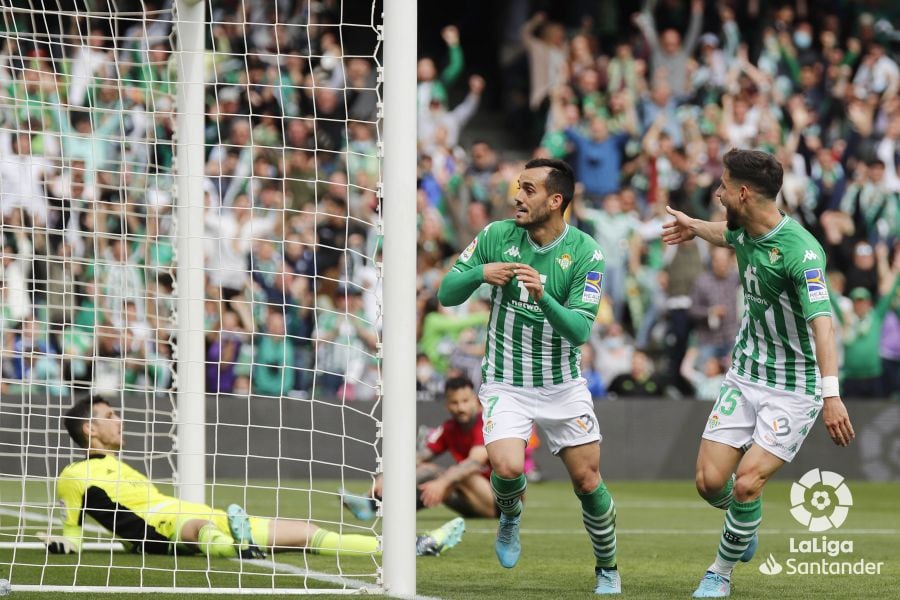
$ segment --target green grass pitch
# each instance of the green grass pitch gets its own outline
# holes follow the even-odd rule
[[[763,520],[759,550],[752,563],[739,565],[735,572],[732,597],[740,599],[805,598],[897,598],[900,565],[900,484],[848,482],[855,501],[842,528],[812,535],[790,517],[789,481],[770,482],[764,497]],[[592,598],[593,564],[589,542],[580,522],[580,508],[567,483],[549,482],[529,486],[522,538],[523,558],[514,570],[500,568],[493,553],[495,523],[491,520],[469,520],[463,544],[442,557],[417,559],[418,594],[454,600],[490,598],[543,599]],[[692,482],[607,482],[618,506],[618,551],[625,598],[648,599],[689,598],[703,572],[713,558],[724,513],[706,505],[695,494]],[[333,558],[284,553],[275,557],[283,569],[294,569],[294,573],[244,565],[242,573],[236,561],[214,561],[212,573],[205,572],[206,559],[197,557],[171,558],[97,552],[82,554],[80,568],[75,557],[51,556],[43,576],[46,583],[69,585],[75,572],[82,583],[125,585],[165,585],[206,586],[207,579],[220,586],[249,585],[269,587],[303,586],[301,570],[343,576],[358,581],[371,581],[372,559],[356,557]],[[880,575],[787,575],[787,559],[802,561],[884,562]],[[336,495],[283,492],[278,498],[283,511],[304,514],[311,497],[315,518],[334,522],[342,518]],[[235,500],[245,502],[251,512],[264,514],[275,498],[273,490],[252,488],[247,492],[233,485],[216,489],[216,506]],[[46,556],[39,550],[16,550],[12,584],[36,583],[41,577],[40,567]],[[799,546],[802,541],[824,536],[831,541],[853,541],[853,553],[832,558],[824,554],[790,553],[790,538]],[[445,509],[435,509],[418,514],[418,530],[435,527],[453,515]],[[90,598],[98,595],[14,592],[14,598]],[[771,576],[760,573],[759,566],[770,554],[786,571]],[[16,521],[6,514],[0,517],[0,538],[8,540]],[[0,569],[5,577],[14,551],[0,549]],[[6,509],[15,490],[8,482],[0,488],[0,497]],[[337,486],[317,481],[317,489],[330,490]],[[86,567],[89,563],[114,566],[112,570]],[[153,594],[156,599],[184,598],[176,595]],[[192,598],[223,598],[219,596],[191,594]],[[310,586],[329,586],[321,581],[310,581]]]

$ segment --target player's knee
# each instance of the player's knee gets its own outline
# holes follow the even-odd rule
[[[522,463],[511,460],[506,460],[500,459],[491,464],[493,472],[499,477],[505,479],[514,479],[522,475],[524,469]]]
[[[695,485],[698,492],[701,497],[708,499],[715,496],[723,489],[728,481],[716,472],[701,468],[697,470],[695,477]]]
[[[600,483],[600,476],[598,471],[586,469],[573,474],[571,478],[576,493],[581,494],[588,494],[594,491]]]
[[[735,481],[734,488],[734,497],[739,502],[745,502],[753,500],[759,496],[767,479],[755,471],[750,471],[745,473],[739,473]]]

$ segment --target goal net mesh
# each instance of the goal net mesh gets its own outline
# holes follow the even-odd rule
[[[0,258],[0,575],[18,588],[209,588],[236,591],[265,588],[354,590],[380,584],[379,554],[325,556],[314,552],[277,554],[264,561],[214,559],[172,542],[172,556],[135,554],[91,518],[84,519],[85,551],[72,555],[49,555],[39,536],[61,534],[64,511],[57,493],[57,474],[86,455],[67,435],[62,417],[74,402],[91,395],[104,397],[123,419],[122,461],[146,475],[162,494],[177,495],[177,433],[178,361],[178,236],[202,235],[204,271],[203,323],[190,323],[190,333],[205,339],[205,364],[188,369],[206,385],[206,502],[217,510],[238,502],[253,516],[300,520],[343,534],[379,535],[380,521],[360,522],[342,510],[339,487],[365,494],[380,466],[380,81],[380,5],[339,0],[209,1],[204,10],[204,148],[179,145],[177,89],[185,58],[177,50],[178,7],[170,0],[78,0],[67,3],[30,0],[3,3],[0,55]],[[181,223],[177,216],[179,176],[203,177],[204,223]],[[203,152],[203,173],[176,173],[178,152]]]

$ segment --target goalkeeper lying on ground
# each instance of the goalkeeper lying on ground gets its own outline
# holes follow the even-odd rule
[[[230,505],[227,512],[202,504],[185,502],[161,493],[146,476],[117,458],[122,445],[122,420],[108,402],[98,397],[89,397],[78,402],[67,411],[64,418],[65,426],[73,440],[88,451],[86,459],[72,463],[63,469],[57,480],[57,500],[64,509],[64,535],[45,538],[50,552],[65,554],[81,551],[84,513],[90,515],[135,552],[153,554],[173,554],[177,545],[179,552],[197,552],[216,557],[263,558],[266,551],[305,551],[321,554],[352,553],[369,554],[378,552],[376,537],[361,535],[343,535],[323,529],[306,521],[249,517],[239,505]],[[416,539],[417,555],[438,555],[456,545],[464,533],[464,521],[459,517]]]

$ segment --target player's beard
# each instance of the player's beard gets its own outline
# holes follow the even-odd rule
[[[728,229],[732,231],[738,230],[741,226],[739,217],[735,211],[731,207],[726,206],[726,224]]]
[[[530,230],[534,229],[543,225],[550,219],[550,211],[545,206],[541,206],[532,208],[526,206],[526,212],[522,221],[516,219],[516,224],[520,227]]]

